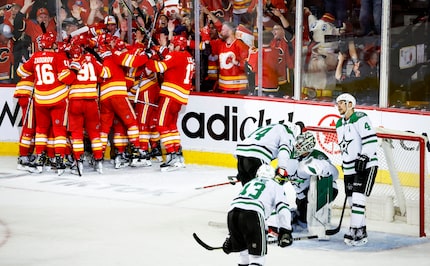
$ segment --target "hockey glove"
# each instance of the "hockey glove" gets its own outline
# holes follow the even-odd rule
[[[288,177],[288,173],[285,169],[278,167],[276,170],[275,174],[275,178],[274,178],[276,182],[277,182],[281,185],[282,185],[287,181],[289,181]]]
[[[76,72],[80,72],[79,71],[81,68],[81,66],[79,62],[77,61],[72,61],[69,66],[70,69]]]
[[[284,228],[280,228],[279,230],[278,239],[278,246],[282,247],[286,247],[291,245],[293,243],[292,230],[289,230]]]
[[[222,248],[225,253],[228,254],[232,252],[232,244],[230,238],[231,237],[227,237],[224,243],[223,244]]]
[[[370,161],[369,157],[363,154],[362,154],[356,159],[355,164],[355,171],[358,173],[364,172],[366,168],[367,163]]]
[[[152,58],[154,55],[154,53],[151,49],[147,48],[149,49],[145,49],[145,54],[147,55],[148,59]]]

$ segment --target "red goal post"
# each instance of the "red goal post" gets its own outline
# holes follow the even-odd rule
[[[392,219],[401,218],[409,224],[418,225],[419,229],[419,237],[426,236],[426,232],[430,232],[430,182],[428,174],[428,166],[426,150],[428,139],[424,136],[413,133],[387,129],[386,128],[375,128],[378,138],[378,153],[379,167],[374,188],[370,197],[374,195],[382,195],[386,197],[385,199],[392,199]],[[340,167],[342,162],[339,148],[337,144],[337,139],[335,127],[320,127],[308,126],[303,130],[313,132],[317,141],[317,148],[325,152],[336,166]],[[344,176],[340,171],[340,177]]]

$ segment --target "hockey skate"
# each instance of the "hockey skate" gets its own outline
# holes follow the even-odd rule
[[[103,174],[103,159],[98,159],[100,160],[94,160],[94,162],[93,166],[96,171],[100,174]]]
[[[353,246],[360,246],[364,245],[368,242],[367,235],[366,226],[364,226],[356,229],[355,238],[353,242],[352,243]]]
[[[350,227],[348,232],[345,234],[344,235],[344,243],[349,246],[352,246],[352,244],[354,241],[355,234],[356,228],[354,228]]]
[[[368,242],[367,235],[366,226],[362,226],[364,227],[354,228],[350,227],[349,232],[344,235],[344,242],[349,246],[360,246],[364,245]]]
[[[149,157],[149,153],[146,151],[140,149],[133,152],[130,162],[130,166],[133,167],[142,166],[146,167],[153,166]]]
[[[179,159],[179,161],[181,165],[182,168],[185,168],[185,160],[183,156],[182,149],[181,147],[177,153],[176,153]]]
[[[160,166],[161,171],[164,172],[168,172],[178,170],[185,167],[183,163],[181,163],[181,160],[177,153],[173,152],[175,153],[171,153],[167,154],[166,159],[166,161],[162,164]]]
[[[83,160],[75,160],[72,166],[71,167],[71,173],[77,175],[82,176],[84,167],[83,164]]]
[[[149,156],[152,163],[162,163],[163,161],[162,153],[160,148],[159,147],[155,147],[154,149],[153,147],[149,153]]]
[[[64,162],[64,158],[58,155],[55,158],[55,163],[57,171],[57,175],[60,176],[63,174],[64,174],[66,168],[66,164]]]
[[[30,160],[29,156],[20,156],[18,157],[17,170],[28,171],[29,171],[30,161]]]
[[[114,161],[114,168],[117,169],[125,167],[127,162],[128,162],[127,158],[125,157],[123,153],[118,153],[115,158]]]
[[[31,162],[29,164],[28,171],[34,173],[42,173],[43,171],[43,167],[45,163],[46,158],[47,159],[45,154],[43,153],[38,155],[37,155],[35,159]]]

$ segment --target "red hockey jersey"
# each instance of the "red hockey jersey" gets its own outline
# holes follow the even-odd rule
[[[76,76],[68,67],[69,63],[69,60],[64,53],[60,53],[52,51],[40,51],[33,54],[28,61],[21,65],[17,70],[17,74],[22,77],[27,77],[33,74],[35,75],[34,86],[34,95],[35,103],[41,105],[54,105],[68,97],[69,86],[75,80]]]
[[[172,51],[166,55],[165,59],[161,61],[149,60],[147,64],[146,63],[148,69],[154,72],[164,73],[163,81],[160,92],[160,95],[164,95],[169,97],[182,104],[186,104],[192,87],[192,78],[194,77],[195,67],[195,62],[189,52],[185,51]]]

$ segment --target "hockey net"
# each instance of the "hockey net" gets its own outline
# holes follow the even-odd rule
[[[388,130],[384,128],[376,128],[378,139],[378,159],[379,165],[378,172],[373,190],[367,201],[366,208],[367,219],[380,220],[386,222],[399,223],[403,223],[417,227],[416,235],[423,236],[429,235],[430,229],[430,185],[428,171],[428,162],[426,158],[428,141],[426,137],[421,135],[412,133],[392,130]],[[321,127],[307,127],[306,130],[314,133],[317,141],[317,148],[325,152],[339,169],[340,176],[338,177],[343,179],[343,174],[340,167],[342,162],[339,148],[337,144],[337,137],[335,128]],[[339,181],[339,192],[343,194],[343,181]]]

